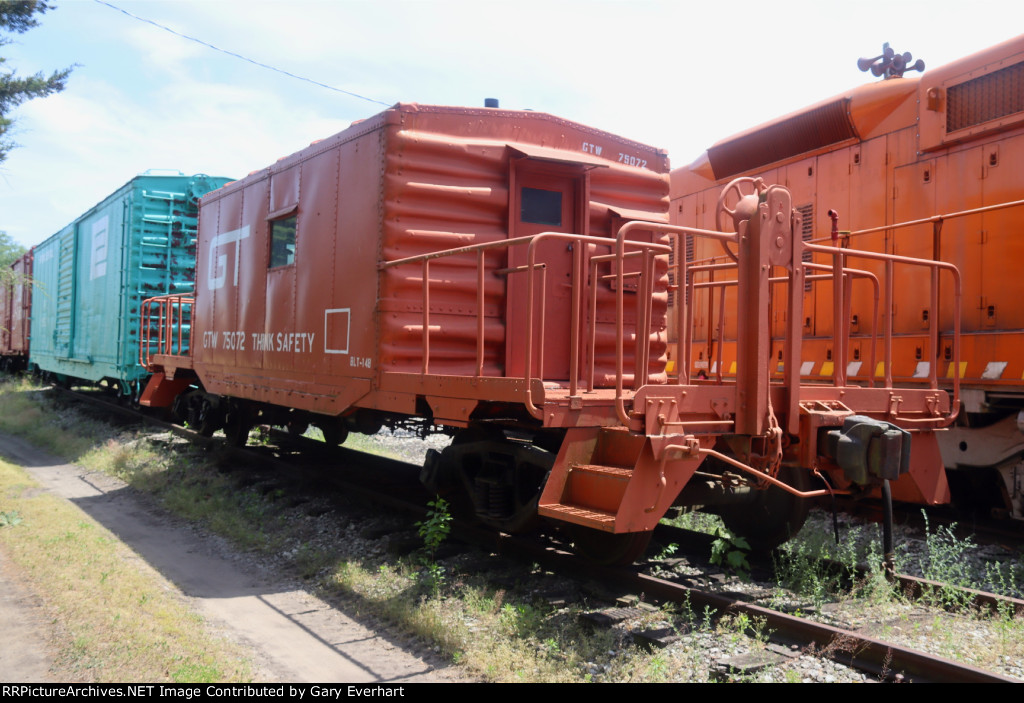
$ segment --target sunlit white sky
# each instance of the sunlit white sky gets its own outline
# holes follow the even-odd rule
[[[687,164],[719,139],[875,79],[856,68],[857,57],[880,54],[883,41],[934,68],[1024,32],[1024,3],[1019,0],[952,0],[713,2],[522,0],[393,1],[307,0],[109,0],[125,10],[244,56],[388,104],[407,102],[478,106],[487,96],[501,99],[501,107],[544,111],[668,150],[674,165]],[[94,0],[57,0],[58,8],[42,16],[42,24],[0,49],[8,68],[23,75],[77,65],[63,94],[26,103],[14,112],[16,149],[0,167],[0,227],[26,246],[38,244],[141,171],[161,168],[237,178],[382,110],[384,106],[271,72],[133,19]]]

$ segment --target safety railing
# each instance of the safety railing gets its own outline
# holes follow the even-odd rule
[[[834,235],[835,246],[825,246],[793,239],[797,260],[806,252],[824,254],[832,259],[831,265],[801,261],[798,268],[832,273],[804,275],[801,270],[799,282],[791,269],[786,276],[768,278],[771,284],[788,283],[789,287],[802,286],[803,280],[832,280],[833,356],[838,362],[833,366],[832,381],[836,387],[846,387],[852,278],[868,278],[875,288],[871,348],[871,379],[868,386],[874,386],[875,348],[880,329],[883,341],[884,388],[893,388],[893,321],[891,313],[895,300],[895,267],[902,266],[926,268],[929,272],[931,310],[939,310],[940,276],[944,271],[952,280],[953,327],[950,331],[953,369],[959,369],[962,291],[960,274],[956,266],[945,262],[840,247]],[[688,383],[691,369],[692,339],[692,318],[688,305],[686,313],[679,321],[680,339],[680,371],[676,383]],[[903,424],[926,423],[930,425],[945,425],[954,421],[959,409],[960,379],[959,372],[953,374],[951,412],[940,420],[933,416],[917,417],[892,412],[891,419]],[[695,289],[720,287],[719,354],[724,342],[724,286],[739,285],[739,281],[695,282],[688,269],[684,269],[679,280],[686,281],[689,300],[694,300]],[[799,360],[799,348],[802,342],[801,322],[790,309],[783,343],[786,349],[785,359]],[[784,367],[784,384],[790,388],[790,421],[795,417],[795,404],[799,399],[800,373],[788,362]],[[939,349],[939,315],[934,314],[929,317],[929,342],[932,355]],[[882,280],[870,271],[849,266],[847,262],[855,259],[881,262]],[[694,272],[736,269],[736,263],[718,263],[691,267]],[[927,383],[931,389],[939,389],[935,363],[930,365]],[[704,231],[693,228],[678,228],[680,233],[706,235]],[[889,225],[886,230],[909,226],[931,220]],[[883,309],[891,312],[880,317],[878,307],[880,286]],[[719,357],[717,382],[723,383],[721,357]]]
[[[724,382],[723,361],[723,351],[726,344],[726,310],[725,293],[727,288],[735,287],[739,284],[735,278],[714,280],[714,272],[737,270],[737,263],[718,263],[690,266],[688,270],[689,277],[687,281],[688,296],[692,300],[696,290],[717,290],[719,294],[717,325],[712,300],[709,295],[708,330],[707,340],[709,349],[708,358],[709,362],[712,336],[711,329],[717,327],[716,352],[715,364],[711,371],[718,383]],[[869,271],[847,267],[843,269],[844,301],[844,319],[851,319],[852,281],[858,277],[872,284],[873,294],[873,305],[869,341],[869,368],[874,369],[877,350],[879,323],[880,284],[877,276]],[[812,270],[825,271],[829,273],[804,275],[804,281],[834,281],[832,266],[803,261],[803,267]],[[683,338],[692,340],[694,326],[693,317],[695,305],[690,305]],[[768,282],[774,286],[789,283],[789,277],[772,276]],[[702,273],[712,274],[708,280],[696,281],[695,276]],[[874,376],[868,379],[868,387],[874,387]],[[695,344],[691,341],[684,343]]]
[[[656,231],[663,226],[651,223],[630,223],[621,229],[617,239],[555,232],[550,232],[446,250],[380,263],[380,270],[417,264],[421,267],[422,295],[422,373],[429,374],[431,359],[431,328],[430,295],[431,289],[430,264],[438,259],[469,254],[476,255],[477,294],[476,309],[476,376],[483,376],[484,356],[485,285],[487,274],[526,276],[526,311],[524,357],[525,405],[531,414],[539,418],[541,413],[532,396],[530,379],[544,379],[545,352],[544,323],[548,303],[545,286],[547,262],[540,260],[539,250],[542,244],[555,241],[566,242],[572,252],[568,376],[568,389],[571,397],[580,393],[580,378],[584,379],[588,390],[594,390],[596,370],[598,282],[609,277],[597,275],[598,265],[610,262],[614,272],[608,275],[615,281],[616,395],[620,400],[624,392],[625,325],[624,320],[626,278],[636,278],[637,316],[633,331],[635,364],[632,384],[635,389],[648,382],[653,295],[656,289],[656,257],[668,255],[672,248],[666,245],[625,239],[632,230]],[[526,248],[525,265],[487,271],[484,253],[498,249],[510,250],[517,247]],[[627,261],[637,261],[638,270],[626,272]],[[584,316],[583,301],[587,289],[589,314]],[[607,250],[606,254],[588,253],[590,247]],[[586,358],[586,368],[580,373],[580,358]]]
[[[144,300],[141,307],[139,338],[139,363],[149,369],[155,355],[174,356],[188,356],[190,350],[193,297],[189,295],[170,294]]]

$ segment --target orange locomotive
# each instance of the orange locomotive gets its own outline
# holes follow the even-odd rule
[[[254,423],[321,428],[328,441],[341,441],[349,430],[372,433],[386,424],[454,434],[452,445],[428,459],[423,478],[433,490],[454,494],[482,521],[504,531],[527,530],[542,517],[569,529],[579,550],[602,561],[629,561],[642,551],[654,527],[672,504],[710,506],[759,547],[772,547],[800,528],[814,471],[832,469],[845,477],[849,491],[867,490],[907,471],[909,443],[934,448],[935,430],[951,421],[949,396],[935,387],[895,393],[889,387],[843,388],[804,384],[792,373],[773,383],[767,361],[769,267],[803,291],[802,257],[811,250],[832,258],[843,271],[854,252],[806,244],[797,236],[801,220],[785,187],[762,187],[738,218],[741,235],[669,226],[668,161],[665,152],[537,112],[401,104],[204,197],[200,206],[195,296],[165,296],[147,301],[141,333],[143,360],[154,374],[142,398],[143,405],[173,407],[202,433],[223,428],[231,441],[243,443]],[[683,237],[684,233],[739,249],[737,326],[746,353],[731,380],[671,384],[666,372],[668,311],[680,322],[688,314]],[[940,280],[956,282],[956,268],[916,260],[903,265],[934,271]],[[787,325],[786,359],[800,359],[801,326]],[[802,319],[802,295],[789,297],[790,319]],[[867,253],[874,261],[900,258]]]
[[[955,264],[963,276],[961,299],[932,297],[932,275],[922,268],[895,266],[895,286],[890,293],[881,279],[885,265],[867,261],[842,277],[844,305],[835,306],[830,256],[817,253],[806,254],[805,265],[813,268],[804,285],[801,354],[790,361],[781,357],[787,320],[782,289],[774,289],[771,305],[772,375],[798,372],[804,383],[911,388],[960,385],[962,411],[955,426],[938,436],[947,473],[935,471],[935,461],[915,444],[912,471],[892,488],[895,497],[930,505],[950,500],[946,476],[955,489],[968,487],[998,513],[1024,519],[1024,426],[1017,418],[1024,408],[1024,281],[1018,266],[1024,259],[1024,169],[1024,36],[937,69],[903,76],[903,70],[925,68],[886,48],[881,57],[861,60],[861,68],[887,77],[714,144],[695,163],[672,171],[672,223],[680,225],[716,228],[758,177],[787,186],[802,217],[802,240]],[[691,255],[703,265],[694,272],[692,358],[683,375],[732,376],[738,355],[735,321],[720,313],[736,294],[729,286],[728,253],[709,243],[696,241]],[[953,326],[963,326],[963,348],[957,359]],[[726,184],[739,177],[747,178],[730,189]]]

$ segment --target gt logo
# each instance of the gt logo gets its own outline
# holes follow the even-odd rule
[[[237,288],[241,240],[249,237],[251,228],[247,225],[239,229],[217,235],[210,243],[208,264],[209,270],[207,281],[210,290],[215,290],[224,286],[227,276],[227,264],[228,258],[227,254],[217,255],[218,247],[235,242],[233,285]]]

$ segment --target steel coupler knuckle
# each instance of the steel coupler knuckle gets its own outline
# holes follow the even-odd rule
[[[852,415],[844,419],[842,429],[828,431],[825,447],[827,453],[843,470],[846,478],[859,485],[882,479],[895,480],[909,469],[909,459],[911,439],[910,433],[890,423],[859,415]]]

